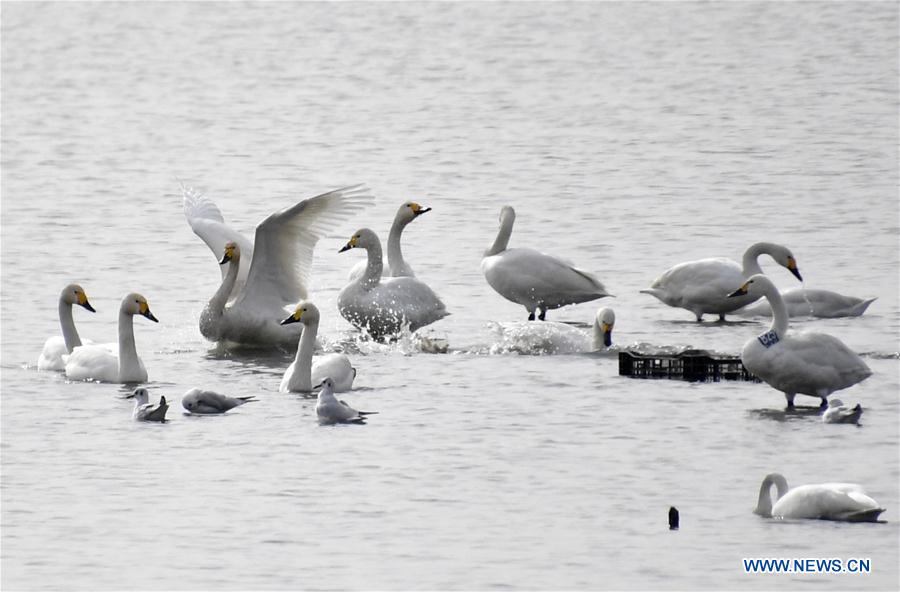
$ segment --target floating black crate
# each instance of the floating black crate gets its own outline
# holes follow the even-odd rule
[[[674,354],[647,354],[625,351],[619,352],[619,375],[637,378],[670,379],[698,382],[708,382],[726,380],[760,381],[744,367],[739,357],[714,355],[705,350],[687,350]]]

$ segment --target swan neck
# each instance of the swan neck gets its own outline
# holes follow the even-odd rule
[[[207,308],[208,313],[218,316],[222,316],[226,304],[234,288],[238,275],[240,259],[240,255],[236,254],[228,263],[229,267],[225,277],[217,290],[213,296],[209,301]]]
[[[318,326],[318,322],[313,322],[308,325],[304,325],[299,342],[298,349],[295,357],[294,366],[293,378],[290,390],[308,392],[312,390],[311,377],[312,361],[317,333]]]
[[[507,214],[502,217],[500,227],[496,238],[491,248],[486,251],[485,256],[491,256],[499,254],[507,249],[515,219],[514,215]]]
[[[762,242],[751,245],[745,252],[742,261],[742,269],[744,280],[758,273],[764,273],[760,265],[759,266],[758,258],[761,254],[770,253],[769,243]]]
[[[780,474],[774,473],[766,476],[760,487],[758,503],[755,513],[767,517],[772,517],[772,512],[773,502],[771,498],[771,488],[773,484],[776,486],[777,493],[776,500],[780,499],[788,492],[788,485],[786,479]]]
[[[592,331],[592,342],[593,350],[597,351],[605,348],[605,342],[603,332],[601,328],[600,321],[597,319],[595,319],[593,324]]]
[[[374,241],[365,247],[367,251],[367,263],[365,271],[358,281],[362,285],[367,288],[371,288],[378,285],[383,271],[383,253],[381,245],[378,241]]]
[[[769,330],[775,332],[780,338],[784,337],[787,331],[789,322],[789,317],[786,305],[783,298],[774,285],[772,285],[766,291],[765,295],[771,307],[773,316],[771,325]]]
[[[412,275],[411,270],[404,260],[401,249],[401,237],[403,230],[408,223],[408,220],[403,219],[398,215],[394,220],[388,237],[387,248],[388,263],[391,276],[396,277],[407,275]]]
[[[59,301],[58,314],[62,333],[68,352],[71,353],[75,347],[82,345],[80,338],[75,326],[73,318],[72,305],[61,298]]]
[[[139,361],[136,349],[133,328],[133,315],[120,310],[118,324],[118,332],[119,372],[120,376],[132,374],[131,370],[139,367]]]

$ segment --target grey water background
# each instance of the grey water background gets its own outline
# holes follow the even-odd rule
[[[2,588],[8,589],[897,589],[900,510],[898,337],[897,8],[896,3],[745,3],[3,3],[2,16]],[[814,416],[784,416],[784,397],[762,383],[647,381],[619,377],[614,355],[520,355],[496,336],[493,323],[523,321],[526,312],[492,292],[479,271],[481,253],[492,243],[501,205],[517,207],[512,243],[559,254],[596,273],[617,298],[550,311],[549,319],[587,326],[599,306],[615,307],[617,345],[696,346],[734,354],[767,323],[704,323],[637,292],[674,263],[709,256],[739,257],[750,243],[770,239],[792,248],[808,286],[878,299],[862,318],[796,321],[792,326],[834,334],[864,356],[875,375],[838,396],[866,407],[861,427],[824,425]],[[219,353],[198,334],[197,317],[220,280],[213,256],[184,221],[177,178],[208,192],[234,227],[248,233],[271,211],[340,185],[367,182],[378,202],[317,245],[311,294],[323,312],[322,342],[349,351],[359,372],[350,404],[380,412],[365,426],[319,427],[313,401],[276,392],[291,353]],[[453,313],[423,333],[448,340],[450,354],[425,354],[414,338],[388,347],[362,343],[336,310],[336,298],[360,252],[336,253],[357,227],[370,226],[385,237],[397,205],[411,198],[434,208],[404,233],[405,257]],[[82,283],[98,313],[74,312],[82,337],[113,342],[118,302],[130,290],[146,295],[159,325],[135,319],[136,345],[149,371],[151,396],[176,400],[164,425],[135,424],[121,386],[72,382],[34,368],[44,339],[59,332],[55,306],[60,288],[73,280]],[[793,483],[860,482],[884,507],[886,524],[780,523],[752,515],[761,479],[775,470]],[[745,574],[740,560],[753,557],[871,558],[870,574]],[[193,385],[260,399],[221,417],[184,417],[177,401]],[[782,289],[800,284],[766,259],[762,264]],[[667,530],[668,506],[681,509],[682,530]]]

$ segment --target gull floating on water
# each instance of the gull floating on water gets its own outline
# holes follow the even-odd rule
[[[849,423],[858,424],[860,418],[862,414],[863,410],[859,403],[853,408],[845,406],[841,400],[833,397],[828,403],[828,408],[822,416],[823,422],[828,423]]]
[[[133,413],[133,419],[141,421],[151,421],[164,422],[168,406],[165,396],[161,396],[159,402],[155,404],[149,402],[149,393],[147,389],[142,387],[138,387],[130,394],[124,398],[132,398],[136,401]]]
[[[249,402],[256,402],[254,396],[235,397],[235,398],[223,395],[212,391],[202,390],[198,388],[192,388],[183,395],[182,402],[183,407],[188,411],[194,414],[221,414],[233,408]]]
[[[334,381],[330,378],[326,378],[315,388],[321,388],[318,394],[316,408],[316,413],[321,424],[349,423],[364,424],[367,415],[375,414],[378,412],[367,412],[354,409],[344,401],[339,401],[334,395]]]

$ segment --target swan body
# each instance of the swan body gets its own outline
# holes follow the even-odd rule
[[[65,371],[65,365],[64,356],[71,354],[75,347],[81,346],[82,342],[75,326],[72,311],[72,305],[76,304],[91,312],[96,312],[90,303],[84,290],[77,284],[70,284],[61,291],[58,302],[58,313],[62,336],[55,336],[47,339],[38,360],[38,370],[45,371]]]
[[[399,333],[406,325],[413,332],[448,315],[444,304],[428,285],[413,277],[394,277],[382,279],[383,262],[380,242],[376,234],[366,227],[356,232],[340,252],[355,248],[367,249],[367,266],[364,274],[343,288],[338,297],[338,308],[345,319],[358,328],[366,331],[374,338],[379,340]]]
[[[581,329],[564,323],[555,322],[535,323],[525,321],[498,325],[502,340],[501,345],[492,347],[491,352],[513,351],[525,354],[557,354],[580,353],[603,350],[612,346],[612,333],[615,323],[615,314],[611,308],[603,308],[596,313],[590,332],[588,333]]]
[[[282,324],[301,323],[303,328],[295,359],[286,370],[279,388],[279,392],[312,392],[312,384],[318,384],[328,377],[332,378],[335,392],[350,391],[357,371],[352,366],[348,357],[342,353],[335,353],[313,357],[320,316],[318,308],[311,301],[301,301],[293,314],[281,321]]]
[[[849,423],[858,424],[860,418],[862,414],[863,410],[860,404],[852,408],[845,406],[841,400],[833,397],[828,403],[828,408],[822,416],[823,423]]]
[[[603,284],[591,274],[575,267],[565,260],[528,248],[507,248],[515,219],[515,210],[509,206],[504,206],[501,210],[498,236],[491,248],[486,251],[481,263],[481,269],[489,285],[504,298],[525,307],[529,314],[529,320],[534,320],[536,311],[540,310],[539,320],[544,320],[548,310],[610,296]]]
[[[757,300],[760,296],[745,295],[729,298],[729,294],[735,291],[750,276],[763,273],[757,258],[763,254],[768,254],[779,264],[788,269],[798,280],[802,281],[795,259],[788,248],[774,243],[760,242],[752,245],[745,251],[741,265],[727,258],[711,258],[681,263],[671,268],[658,277],[649,288],[640,292],[652,295],[669,306],[683,308],[694,313],[698,322],[704,314],[718,314],[722,321],[727,313],[731,313]]]
[[[829,483],[810,485],[804,485],[789,489],[786,479],[778,473],[773,473],[766,476],[761,485],[756,513],[762,516],[784,519],[816,519],[855,522],[875,522],[880,514],[885,511],[876,501],[867,495],[859,485],[850,483]],[[773,506],[771,498],[771,485],[777,486],[777,500]]]
[[[415,277],[413,270],[404,260],[401,249],[401,236],[405,227],[419,216],[430,211],[431,207],[424,207],[416,202],[409,201],[401,205],[398,209],[389,233],[387,245],[388,266],[383,272],[383,276],[392,277]],[[358,279],[365,271],[367,264],[367,260],[361,260],[354,266],[348,276],[349,282]]]
[[[741,359],[746,369],[776,389],[784,392],[789,408],[793,406],[795,394],[802,394],[821,398],[822,406],[827,405],[827,397],[835,391],[847,388],[870,377],[871,371],[859,356],[838,339],[828,334],[811,332],[789,332],[787,311],[783,299],[772,281],[762,273],[750,277],[734,294],[736,298],[748,294],[753,298],[766,297],[773,311],[773,321],[769,331],[746,342],[742,350]]]
[[[133,419],[140,421],[151,421],[164,422],[168,406],[165,397],[161,395],[159,403],[154,404],[149,402],[149,393],[146,388],[140,387],[135,390],[124,398],[132,398],[136,401],[133,413]]]
[[[183,395],[182,402],[182,406],[188,411],[193,414],[221,414],[233,408],[249,402],[256,402],[254,396],[235,397],[231,397],[214,392],[197,388],[192,388]]]
[[[344,401],[339,401],[334,395],[334,382],[331,378],[327,377],[315,387],[321,389],[317,396],[316,413],[321,424],[350,423],[365,424],[365,416],[377,413],[378,412],[369,412],[359,411],[353,408]]]
[[[201,314],[200,331],[210,341],[257,346],[294,346],[299,338],[301,329],[280,325],[279,321],[296,302],[306,298],[314,248],[318,240],[358,210],[373,202],[366,188],[358,185],[335,190],[300,202],[270,215],[257,226],[253,245],[226,226],[218,209],[210,200],[191,194],[184,196],[185,214],[192,228],[213,250],[217,257],[223,255],[219,265],[229,264],[227,270],[223,269],[222,283]]]
[[[65,372],[69,380],[92,380],[115,383],[138,383],[147,381],[148,375],[143,363],[136,351],[133,326],[133,316],[140,315],[154,322],[159,321],[151,312],[147,301],[141,294],[131,293],[124,297],[120,306],[118,322],[118,353],[113,353],[106,345],[84,345],[75,348],[66,359]]]
[[[786,305],[789,317],[799,317],[808,316],[822,318],[832,318],[861,316],[876,298],[863,299],[844,295],[833,291],[818,289],[793,288],[780,292]],[[772,316],[771,308],[766,301],[761,301],[738,311],[741,316]]]

